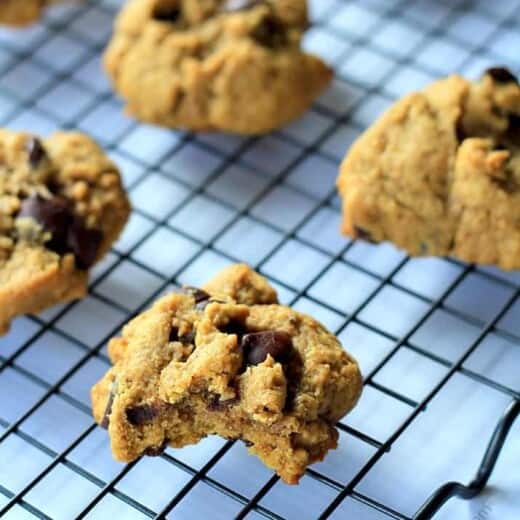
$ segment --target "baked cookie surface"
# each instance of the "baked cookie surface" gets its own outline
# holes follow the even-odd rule
[[[43,11],[47,6],[65,1],[66,0],[2,0],[0,3],[0,25],[6,25],[23,26],[34,22],[40,18]]]
[[[370,128],[354,144],[342,164],[337,185],[343,200],[343,232],[355,238],[365,238],[376,242],[390,240],[412,255],[429,256],[453,256],[468,262],[496,265],[507,270],[520,269],[520,86],[514,75],[503,67],[488,70],[478,82],[471,82],[459,76],[452,76],[432,84],[421,92],[411,94],[396,103]]]
[[[332,71],[318,58],[303,52],[300,47],[302,35],[307,25],[306,0],[132,0],[123,9],[116,22],[113,38],[105,54],[105,67],[117,91],[127,102],[127,111],[144,121],[171,127],[206,131],[219,130],[245,134],[258,134],[277,128],[301,115],[331,80]]]
[[[80,133],[57,133],[44,140],[28,134],[0,129],[0,334],[6,331],[12,318],[21,314],[38,312],[49,306],[84,296],[87,286],[88,268],[106,252],[119,234],[129,214],[129,203],[122,188],[118,170],[91,139]]]
[[[95,421],[108,429],[114,457],[121,461],[131,461],[144,454],[157,455],[168,445],[178,447],[195,443],[209,434],[217,434],[229,439],[241,439],[268,466],[272,468],[288,483],[297,483],[308,465],[323,458],[329,449],[336,447],[338,434],[334,424],[357,403],[363,384],[357,364],[344,350],[336,338],[314,319],[278,304],[275,291],[266,280],[242,264],[228,267],[202,289],[187,288],[160,299],[149,309],[127,324],[121,337],[112,339],[109,345],[109,354],[114,365],[91,390]]]

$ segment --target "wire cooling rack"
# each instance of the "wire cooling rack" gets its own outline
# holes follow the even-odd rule
[[[114,249],[94,271],[88,298],[16,321],[8,335],[0,339],[0,514],[5,518],[178,518],[397,519],[427,518],[432,510],[418,511],[426,498],[448,481],[470,482],[501,414],[510,406],[503,427],[512,425],[520,396],[520,274],[470,266],[450,259],[410,259],[389,245],[376,246],[339,237],[339,203],[333,190],[338,162],[354,138],[395,98],[453,70],[474,78],[489,65],[500,63],[520,72],[520,5],[515,1],[312,0],[313,22],[305,43],[335,66],[337,74],[332,87],[299,122],[269,136],[248,139],[219,135],[192,135],[141,125],[124,116],[100,68],[100,54],[106,43],[120,0],[104,0],[52,8],[42,23],[25,30],[0,30],[0,124],[46,134],[57,128],[78,128],[91,134],[107,148],[121,168],[134,208],[130,223]],[[360,361],[367,383],[360,405],[340,426],[340,448],[309,470],[298,487],[285,486],[239,444],[212,437],[193,447],[167,450],[160,458],[146,458],[125,466],[112,461],[106,432],[96,427],[90,415],[89,388],[108,368],[105,343],[130,318],[175,283],[198,285],[225,264],[245,260],[270,278],[279,290],[283,301],[322,320]],[[471,501],[449,500],[435,517],[447,519],[511,520],[520,518],[520,428],[517,422],[510,432],[486,492]],[[441,487],[434,506],[455,489],[469,495],[487,475],[483,471],[471,488]],[[503,429],[492,447],[501,447]],[[489,455],[484,470],[493,462]]]

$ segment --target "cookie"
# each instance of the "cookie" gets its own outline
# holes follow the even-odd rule
[[[0,3],[0,24],[8,25],[21,26],[27,25],[37,20],[41,17],[43,11],[47,6],[64,1],[65,0],[2,0]]]
[[[388,240],[415,256],[453,256],[467,262],[496,265],[506,270],[520,269],[520,86],[515,76],[505,68],[494,68],[487,71],[479,81],[471,82],[459,76],[452,76],[434,83],[422,91],[406,96],[393,106],[356,141],[342,164],[337,184],[343,201],[343,231],[350,236],[378,242]]]
[[[243,134],[260,134],[279,127],[300,116],[331,80],[332,72],[319,58],[303,52],[300,46],[303,33],[308,24],[305,0],[132,0],[124,7],[116,22],[114,35],[105,55],[105,67],[116,90],[127,101],[127,111],[143,121],[170,127],[204,131],[220,130]]]
[[[228,439],[240,439],[268,466],[276,471],[286,483],[296,484],[308,465],[323,458],[329,449],[336,447],[338,436],[334,424],[354,407],[361,393],[362,383],[357,363],[345,352],[336,338],[314,319],[277,303],[276,293],[266,280],[244,265],[235,265],[226,269],[202,289],[188,288],[161,298],[149,309],[127,324],[121,336],[109,342],[109,354],[114,365],[92,389],[94,419],[109,431],[113,456],[120,461],[131,461],[144,454],[157,455],[167,446],[180,447],[195,443],[210,434],[217,434]]]
[[[88,270],[108,250],[123,228],[129,213],[129,204],[122,187],[118,170],[91,139],[79,133],[57,133],[44,140],[28,134],[0,129],[0,333],[5,333],[12,318],[21,314],[38,312],[54,304],[80,298],[87,290]]]

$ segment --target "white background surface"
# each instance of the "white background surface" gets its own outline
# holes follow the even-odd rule
[[[161,510],[182,491],[183,497],[167,517],[231,519],[268,483],[258,511],[246,517],[258,520],[271,512],[287,519],[316,519],[374,456],[378,459],[354,487],[356,497],[346,497],[331,518],[363,520],[391,518],[368,504],[377,501],[402,518],[410,517],[437,486],[450,480],[470,481],[494,426],[513,395],[520,394],[520,299],[516,301],[434,398],[384,454],[379,450],[473,344],[483,329],[519,291],[520,273],[506,274],[493,269],[475,269],[447,259],[410,260],[390,246],[353,243],[338,234],[339,210],[333,187],[338,164],[352,140],[397,97],[454,70],[475,78],[488,65],[500,63],[520,73],[520,5],[516,1],[386,0],[313,0],[311,4],[314,23],[305,40],[306,47],[324,56],[338,71],[332,86],[302,119],[277,133],[254,140],[218,135],[192,135],[141,125],[126,117],[99,67],[99,56],[109,35],[118,0],[103,0],[82,6],[61,6],[49,12],[43,23],[22,31],[0,30],[0,125],[46,134],[59,127],[80,128],[100,140],[120,166],[135,209],[129,225],[112,253],[94,270],[90,294],[84,301],[48,310],[40,316],[19,318],[0,343],[0,433],[23,417],[18,429],[0,441],[0,508],[28,484],[36,482],[5,518],[74,518],[95,499],[107,483],[115,483],[90,512],[88,518],[148,518]],[[104,345],[126,320],[174,283],[200,284],[225,264],[238,260],[249,262],[274,281],[283,301],[322,320],[360,361],[364,374],[373,376],[357,409],[345,421],[350,430],[341,432],[340,447],[302,479],[300,487],[285,487],[242,446],[213,437],[184,450],[169,449],[163,457],[142,459],[128,470],[111,459],[106,432],[94,426],[89,409],[89,388],[108,368]],[[515,425],[486,495],[469,503],[452,499],[437,518],[464,520],[514,520],[520,518],[520,428]],[[202,467],[206,470],[200,482],[191,480]],[[317,479],[320,475],[329,478],[332,486]]]

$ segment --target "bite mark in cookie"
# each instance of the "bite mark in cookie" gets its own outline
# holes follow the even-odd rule
[[[108,424],[113,454],[118,460],[130,461],[144,454],[160,452],[166,444],[177,447],[193,443],[210,434],[217,434],[229,439],[240,439],[267,465],[275,470],[287,483],[297,483],[308,465],[323,458],[328,450],[336,446],[338,435],[334,425],[358,400],[362,385],[358,365],[343,349],[335,337],[313,319],[273,302],[273,290],[264,279],[244,265],[227,268],[199,292],[192,288],[164,297],[124,328],[122,337],[113,339],[108,346],[114,365],[92,391],[94,415],[99,424]],[[197,295],[208,294],[204,309],[198,306]],[[114,397],[113,381],[118,381]],[[189,334],[189,345],[183,338]]]

